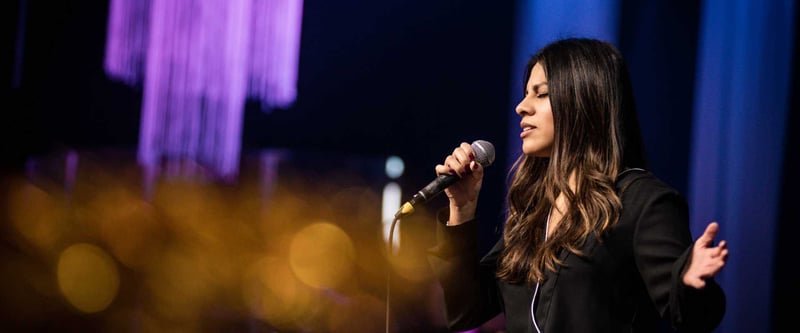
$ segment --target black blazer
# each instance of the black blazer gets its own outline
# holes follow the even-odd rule
[[[549,272],[539,288],[535,311],[536,321],[541,332],[656,332],[676,330],[682,332],[710,332],[720,323],[725,310],[725,297],[721,288],[711,278],[704,289],[699,290],[683,285],[680,277],[687,264],[693,242],[689,227],[687,203],[683,197],[648,172],[632,171],[621,176],[617,185],[623,206],[619,223],[608,232],[603,243],[594,238],[589,239],[582,249],[587,257],[579,257],[563,250],[559,257],[567,264],[556,272]],[[472,329],[503,312],[508,333],[536,332],[531,317],[531,304],[535,286],[508,284],[495,279],[496,264],[504,246],[502,239],[481,259],[478,254],[477,221],[472,221],[456,226],[445,226],[446,216],[442,216],[437,230],[438,245],[429,251],[429,261],[443,288],[448,327],[453,330]]]

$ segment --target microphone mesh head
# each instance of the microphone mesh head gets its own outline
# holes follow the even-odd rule
[[[483,140],[477,140],[470,144],[475,154],[475,159],[481,166],[486,167],[490,165],[494,162],[495,158],[495,150],[494,146],[490,142]]]

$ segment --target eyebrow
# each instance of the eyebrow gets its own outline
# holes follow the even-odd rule
[[[547,81],[543,81],[545,82],[542,82],[535,84],[531,87],[534,92],[538,91],[541,86],[548,86],[548,85]]]

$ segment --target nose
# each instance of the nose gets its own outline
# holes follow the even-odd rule
[[[516,114],[520,116],[531,115],[535,113],[535,111],[529,100],[528,96],[525,96],[518,104],[515,109]]]

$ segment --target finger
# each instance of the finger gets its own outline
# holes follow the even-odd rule
[[[443,163],[444,168],[442,169],[444,174],[456,174],[455,170],[454,165],[453,159],[451,155],[448,155],[445,159]]]
[[[706,228],[702,235],[698,238],[697,243],[703,247],[707,247],[711,246],[714,238],[715,238],[719,228],[718,224],[715,222],[711,222]]]
[[[458,160],[457,158],[452,155],[449,155],[445,161],[445,165],[453,171],[451,173],[458,175],[458,176],[463,178],[463,177],[466,173],[466,169],[467,165]]]
[[[703,276],[704,279],[713,278],[722,268],[722,266],[720,265],[716,265],[714,266],[709,268],[709,272],[708,270]]]
[[[458,158],[461,162],[466,164],[474,158],[474,154],[471,146],[467,142],[462,142],[459,146],[454,149],[452,155]]]
[[[470,162],[470,170],[474,172],[481,170],[481,165],[475,161],[474,160]]]
[[[447,174],[451,174],[452,172],[452,170],[448,167],[444,165],[440,164],[436,166],[435,169],[437,175]]]
[[[703,279],[699,278],[692,278],[688,281],[689,283],[689,285],[697,289],[703,288],[705,286],[705,282]]]
[[[469,143],[465,142],[462,142],[459,147],[460,148],[464,150],[468,157],[471,157],[471,160],[474,159],[474,153],[472,147]]]
[[[715,258],[719,257],[722,252],[722,249],[718,247],[710,247],[712,248],[707,248],[707,253],[710,258]]]
[[[466,150],[464,147],[460,146],[460,147],[455,148],[451,155],[455,157],[460,162],[467,165],[470,160],[470,156],[471,152]]]
[[[472,161],[470,164],[471,174],[473,178],[478,179],[482,178],[484,169],[483,168],[477,161]]]
[[[462,147],[457,147],[451,155],[458,163],[461,166],[457,169],[463,170],[465,172],[458,172],[461,177],[464,173],[469,172],[469,164],[471,160],[470,157],[469,152],[465,151]]]

